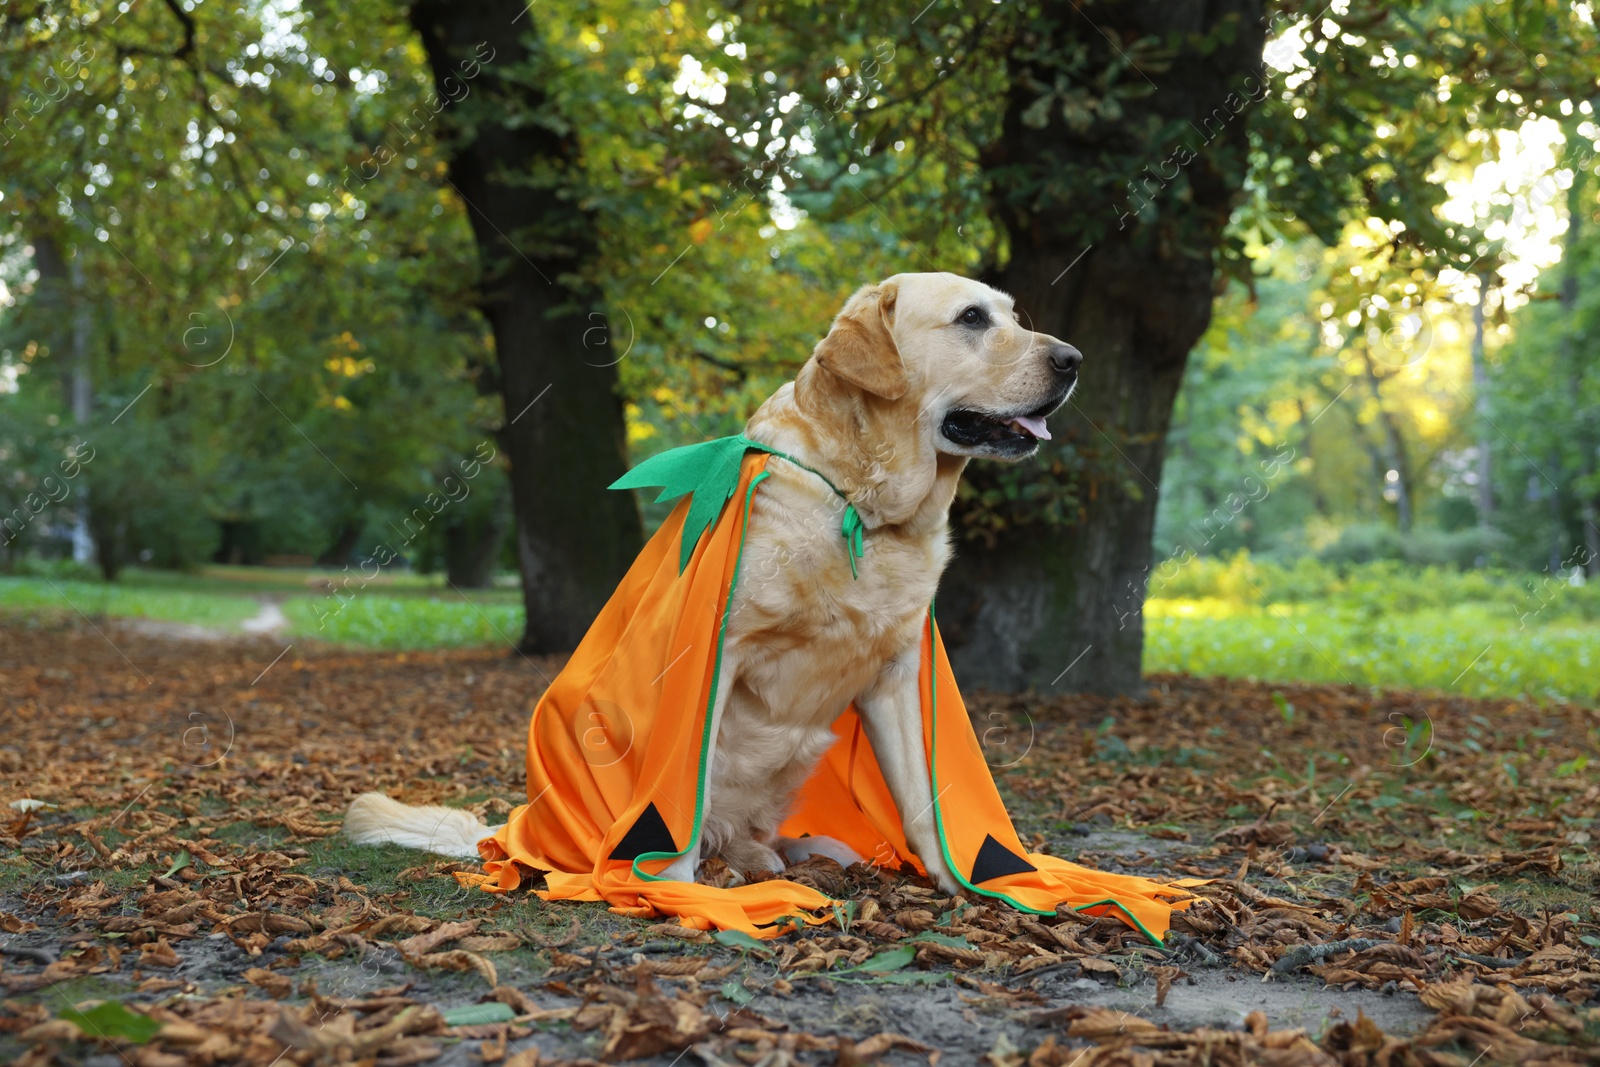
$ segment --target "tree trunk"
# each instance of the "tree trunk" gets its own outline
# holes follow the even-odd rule
[[[88,425],[92,415],[93,401],[90,346],[92,338],[93,319],[83,265],[83,254],[80,249],[71,262],[73,320],[69,401],[74,422],[81,430]],[[75,562],[86,563],[94,557],[95,549],[87,514],[93,505],[85,485],[74,509],[74,521],[72,529],[73,557]],[[120,565],[115,563],[106,577],[110,580]]]
[[[444,534],[447,583],[456,588],[485,588],[491,586],[507,530],[499,512],[473,516],[445,527]]]
[[[1580,272],[1579,256],[1583,222],[1590,206],[1585,197],[1587,168],[1575,167],[1567,196],[1568,227],[1563,237],[1563,273],[1559,296],[1565,319],[1561,347],[1564,360],[1569,370],[1569,396],[1579,405],[1577,433],[1579,518],[1582,525],[1583,553],[1575,554],[1582,564],[1584,573],[1591,578],[1600,577],[1600,488],[1593,481],[1596,450],[1600,447],[1600,434],[1596,434],[1596,414],[1592,408],[1582,405],[1586,361],[1576,356],[1575,334]],[[1563,126],[1567,145],[1579,143],[1578,122],[1570,121]]]
[[[1579,558],[1581,563],[1585,563],[1584,572],[1590,578],[1600,577],[1600,494],[1586,496],[1580,507],[1580,518],[1583,525],[1584,551]],[[1592,473],[1593,467],[1591,456],[1588,470]]]
[[[219,535],[219,544],[212,556],[212,562],[219,564],[238,565],[258,565],[261,561],[259,524],[253,520],[223,519],[218,521]]]
[[[1566,551],[1564,512],[1559,481],[1548,485],[1544,491],[1547,500],[1550,520],[1550,538],[1548,570],[1551,574],[1560,574],[1563,569],[1563,558]],[[1558,480],[1562,477],[1562,459],[1559,451],[1553,451],[1545,464]],[[1546,472],[1535,470],[1533,476],[1540,482],[1544,482]]]
[[[343,567],[349,563],[351,556],[358,544],[365,522],[363,518],[357,517],[343,522],[335,536],[333,543],[317,557],[314,565],[324,567]]]
[[[1395,474],[1393,485],[1398,527],[1402,533],[1409,533],[1413,526],[1412,483],[1409,457],[1401,431],[1393,414],[1385,404],[1381,391],[1381,382],[1375,371],[1369,351],[1363,346],[1362,353],[1364,370],[1378,413],[1379,422],[1384,432],[1385,444],[1389,466],[1384,476],[1384,496],[1388,499],[1388,471]]]
[[[123,568],[129,561],[130,550],[128,521],[126,515],[117,513],[112,508],[90,508],[85,522],[94,548],[94,560],[106,582],[115,581]]]
[[[580,277],[595,257],[594,219],[562,190],[580,163],[577,133],[546,116],[555,105],[528,72],[543,66],[543,53],[525,43],[536,39],[535,16],[522,0],[421,0],[409,12],[426,48],[440,100],[458,100],[441,111],[438,121],[457,135],[449,154],[450,180],[466,205],[480,254],[482,307],[494,334],[506,422],[500,438],[508,457],[526,616],[523,652],[567,651],[575,646],[643,544],[640,519],[633,496],[605,488],[626,470],[624,418],[615,366],[596,366],[583,343],[601,299]]]
[[[1303,459],[1310,462],[1314,470],[1316,451],[1313,445],[1313,422],[1308,417],[1303,398],[1297,396],[1296,401],[1302,440],[1300,454]],[[1330,513],[1325,496],[1320,486],[1320,479],[1314,476],[1306,480],[1311,493],[1314,511],[1319,517],[1328,518]]]
[[[71,357],[71,377],[69,393],[70,406],[74,422],[80,426],[88,424],[92,414],[91,355],[90,349],[93,326],[93,311],[88,293],[81,252],[74,256],[70,266],[73,314]]]
[[[59,322],[70,322],[70,332],[60,339],[67,358],[62,363],[64,370],[62,381],[63,397],[77,427],[86,427],[92,414],[92,378],[91,374],[92,310],[88,297],[81,255],[75,255],[69,264],[53,234],[40,231],[33,239],[35,265],[39,272],[39,302]],[[89,506],[86,487],[80,487],[71,508],[73,557],[77,563],[92,562],[96,550],[88,519]],[[120,568],[120,563],[112,563],[113,573]]]
[[[1487,527],[1492,524],[1494,509],[1492,465],[1493,428],[1489,419],[1490,388],[1485,355],[1486,320],[1486,305],[1492,277],[1488,272],[1479,275],[1479,296],[1473,310],[1473,336],[1470,348],[1470,354],[1479,427],[1477,464],[1478,488],[1478,515],[1480,525]]]
[[[1390,469],[1388,457],[1385,450],[1357,423],[1356,439],[1368,458],[1372,470],[1374,482],[1380,485],[1384,484],[1386,473]],[[1370,511],[1366,510],[1373,499],[1369,494],[1362,494],[1358,501],[1358,513],[1364,517],[1369,516],[1375,521],[1382,521],[1386,516],[1383,499],[1380,493]]]
[[[1141,688],[1142,612],[1166,437],[1188,354],[1209,323],[1216,284],[1216,252],[1245,172],[1247,105],[1224,106],[1231,93],[1242,104],[1249,73],[1259,71],[1265,31],[1259,2],[1095,5],[1087,14],[1072,2],[1046,3],[1027,47],[1014,50],[1006,115],[1000,136],[982,160],[1010,246],[1010,259],[990,280],[1014,295],[1024,323],[1078,346],[1085,353],[1081,389],[1055,419],[1057,439],[1036,462],[1047,464],[1070,448],[1094,456],[1097,468],[1078,486],[1079,519],[1070,527],[1030,526],[1003,534],[993,546],[962,543],[940,594],[941,618],[957,672],[965,684],[994,688],[1123,693]],[[1039,88],[1057,83],[1057,68],[1030,58],[1092,56],[1093,73],[1075,74],[1076,88],[1098,95],[1100,72],[1123,64],[1108,34],[1127,44],[1152,37],[1177,42],[1168,62],[1121,74],[1134,90],[1118,100],[1118,116],[1071,125],[1056,105],[1039,114]],[[1193,42],[1231,18],[1238,25],[1208,49]],[[969,466],[969,477],[995,477]]]

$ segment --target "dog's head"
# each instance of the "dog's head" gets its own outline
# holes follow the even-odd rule
[[[1040,439],[1050,439],[1045,418],[1064,403],[1076,384],[1081,353],[1053,337],[1022,328],[1015,316],[1011,297],[986,285],[948,273],[910,273],[859,290],[852,296],[812,355],[819,367],[868,395],[909,415],[916,424],[933,429],[933,448],[947,454],[1016,460],[1033,454]]]

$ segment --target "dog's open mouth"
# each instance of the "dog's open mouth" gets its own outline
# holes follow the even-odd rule
[[[1020,453],[1032,450],[1039,440],[1051,440],[1045,417],[1058,405],[1053,403],[1024,414],[993,414],[963,409],[953,410],[945,416],[941,428],[942,435],[957,445],[1003,453]]]

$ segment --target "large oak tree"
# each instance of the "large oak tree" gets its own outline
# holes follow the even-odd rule
[[[426,48],[440,98],[458,102],[439,116],[449,135],[449,180],[467,206],[480,257],[482,309],[492,327],[506,421],[501,436],[510,465],[517,548],[527,619],[522,649],[533,653],[573,649],[641,546],[641,524],[632,496],[605,488],[626,470],[622,404],[613,360],[599,357],[587,340],[605,321],[600,295],[585,279],[597,249],[595,220],[572,193],[582,166],[578,134],[547,88],[550,71],[536,25],[538,15],[518,0],[424,0],[411,6],[411,18]]]
[[[1269,89],[1261,65],[1266,22],[1260,2],[1091,5],[1048,3],[1022,29],[1007,70],[1009,90],[1001,130],[982,156],[997,216],[1010,240],[1009,256],[991,275],[1030,314],[1034,328],[1070,340],[1087,354],[1082,389],[1056,420],[1058,448],[1096,457],[1071,530],[1036,523],[1008,529],[991,544],[975,543],[961,553],[945,589],[946,616],[962,638],[957,664],[970,684],[1016,687],[1020,684],[1125,691],[1138,686],[1142,630],[1138,605],[1147,573],[1167,429],[1188,354],[1210,322],[1222,238],[1247,172],[1246,111]],[[1106,87],[1093,96],[1082,90],[1097,83]]]
[[[792,197],[822,217],[883,219],[908,246],[903,268],[972,270],[1012,292],[1034,326],[1073,342],[1086,353],[1081,388],[1037,462],[1015,469],[973,465],[955,515],[962,544],[941,592],[940,618],[960,674],[969,684],[1121,692],[1139,688],[1143,605],[1169,420],[1190,350],[1207,327],[1214,298],[1228,276],[1252,281],[1239,234],[1249,228],[1336,245],[1346,223],[1377,217],[1391,232],[1390,274],[1428,279],[1447,266],[1463,271],[1495,250],[1474,227],[1452,225],[1438,210],[1447,195],[1439,176],[1493,146],[1468,134],[1556,112],[1593,92],[1595,27],[1561,5],[1432,3],[1403,11],[1383,2],[1106,3],[1043,0],[1004,7],[933,4],[911,17],[865,5],[838,15],[828,34],[809,33],[812,8],[782,2],[731,4],[749,61],[781,72],[774,89],[731,98],[723,116],[778,118],[769,97],[787,90],[817,102],[840,100],[809,133],[817,152],[781,162]],[[1345,287],[1338,314],[1356,313],[1381,334],[1384,315],[1409,311],[1359,282]],[[891,41],[892,62],[864,67],[850,57]]]

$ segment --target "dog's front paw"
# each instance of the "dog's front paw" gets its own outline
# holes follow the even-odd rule
[[[752,839],[745,839],[727,843],[719,852],[720,857],[734,872],[749,873],[763,872],[780,875],[785,869],[786,865],[782,857],[770,847]]]
[[[963,887],[947,866],[941,854],[937,852],[919,854],[927,876],[945,894],[953,897],[961,894]]]

